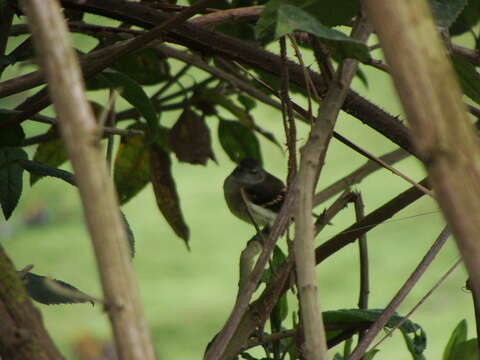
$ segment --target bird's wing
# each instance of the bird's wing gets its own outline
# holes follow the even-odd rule
[[[282,181],[272,175],[267,174],[267,179],[260,184],[248,186],[244,188],[246,195],[251,202],[256,205],[270,210],[274,212],[279,212],[284,200],[286,192],[286,188]]]

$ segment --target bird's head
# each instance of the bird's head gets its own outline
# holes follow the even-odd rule
[[[254,159],[248,158],[244,158],[235,169],[232,174],[233,178],[239,183],[243,185],[253,185],[258,184],[264,181],[266,174],[262,167]]]

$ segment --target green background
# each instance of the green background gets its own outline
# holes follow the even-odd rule
[[[208,117],[218,164],[210,161],[206,167],[174,163],[173,170],[185,217],[191,229],[191,252],[187,251],[183,243],[168,226],[157,209],[150,185],[123,208],[136,237],[136,256],[133,262],[141,293],[145,312],[160,359],[197,359],[201,357],[207,344],[222,326],[234,303],[237,287],[239,254],[255,230],[229,213],[223,199],[222,182],[234,167],[221,148],[216,137],[218,120]],[[42,179],[31,190],[27,177],[21,201],[8,223],[0,222],[0,240],[19,270],[30,263],[35,265],[33,272],[54,277],[70,283],[91,295],[102,297],[92,250],[84,224],[79,198],[76,189],[56,179]],[[368,234],[371,276],[370,308],[383,308],[411,273],[442,229],[444,222],[434,202],[426,196]],[[464,288],[466,273],[461,266],[413,316],[412,320],[423,326],[428,338],[426,357],[438,360],[454,326],[463,318],[469,319],[470,335],[474,334],[474,320],[471,296]],[[39,305],[48,329],[68,359],[73,358],[72,345],[89,336],[109,339],[108,320],[101,306],[82,305],[50,306]],[[317,270],[320,301],[323,310],[356,308],[358,300],[358,249],[353,243],[320,265]],[[410,186],[407,182],[382,169],[354,188],[363,194],[366,214]],[[402,114],[389,77],[380,71],[362,66],[368,77],[368,89],[356,78],[352,88],[394,115]],[[394,149],[394,145],[355,119],[342,112],[336,131],[378,156]],[[319,190],[366,162],[361,156],[333,139],[320,180]],[[406,314],[459,256],[453,240],[449,239],[441,253],[399,309],[399,314]],[[261,145],[266,169],[284,180],[286,174],[286,152],[261,139]],[[253,114],[258,125],[275,133],[282,144],[284,135],[280,111],[258,105]],[[400,334],[382,344],[376,359],[409,359]],[[351,205],[316,239],[317,246],[355,221]],[[397,164],[397,168],[416,180],[422,179],[425,174],[420,162],[410,158]],[[40,209],[48,213],[48,221],[40,227],[27,226],[27,219]],[[179,116],[178,111],[162,114],[161,125],[171,126]],[[44,132],[48,127],[36,124],[25,127],[29,136]],[[308,128],[299,123],[298,147],[305,143]],[[93,44],[81,36],[73,36],[83,50],[89,50]],[[9,108],[22,101],[20,94],[1,101]],[[2,80],[19,75],[25,68],[8,68]],[[90,99],[105,103],[105,93],[95,92],[89,94]],[[194,73],[196,82],[206,76],[202,71]],[[173,69],[178,69],[182,65],[172,60]],[[307,56],[306,63],[315,67],[313,60]],[[183,85],[189,85],[194,80],[186,78]],[[324,204],[315,211],[319,213],[329,204]],[[120,100],[117,108],[126,106]],[[305,100],[298,98],[298,102],[305,104]]]

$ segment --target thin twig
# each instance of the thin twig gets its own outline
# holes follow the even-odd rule
[[[368,301],[370,289],[369,272],[369,266],[368,249],[366,233],[359,235],[358,241],[359,255],[360,273],[360,277],[359,296],[358,305],[359,309],[368,309]],[[362,220],[365,216],[364,211],[364,205],[362,197],[360,192],[355,193],[354,202],[354,206],[356,218],[357,222]],[[358,338],[359,342],[365,336],[365,332],[360,330]]]
[[[388,74],[390,74],[390,68],[380,60],[377,60],[372,58],[367,62],[364,64],[371,66]]]
[[[150,42],[159,38],[164,34],[167,29],[185,22],[187,19],[206,7],[209,3],[215,0],[199,0],[199,1],[166,20],[147,32],[132,39],[104,48],[95,51],[80,60],[86,65],[83,67],[84,75],[88,78],[103,70],[119,58],[127,55],[143,47]],[[10,126],[13,123],[19,123],[34,114],[45,108],[50,102],[46,89],[44,93],[38,94],[38,100],[31,103],[28,107],[28,111],[24,109],[24,114],[18,116],[11,120],[3,122],[0,127]],[[33,83],[42,81],[42,72],[30,73],[29,81],[22,81],[22,86],[24,91],[33,78]],[[16,87],[18,92],[17,79],[15,81]],[[7,89],[11,86],[7,85]],[[87,59],[92,60],[87,62]]]
[[[433,192],[416,182],[406,175],[401,172],[397,170],[381,159],[375,156],[366,150],[358,146],[338,133],[339,132],[335,132],[334,137],[352,149],[354,149],[359,153],[371,160],[376,162],[383,167],[406,181],[412,185],[417,187],[426,194],[435,199]]]
[[[317,264],[321,262],[341,249],[356,240],[362,234],[371,230],[393,216],[397,213],[426,194],[415,187],[410,187],[410,188],[401,193],[386,203],[365,216],[362,220],[353,224],[316,248],[316,260]],[[420,182],[423,186],[428,186],[426,179],[425,179]]]
[[[239,61],[250,66],[254,66],[275,75],[279,75],[279,57],[269,52],[244,42],[240,42],[217,33],[206,30],[201,27],[190,24],[184,24],[171,30],[168,34],[171,40],[187,46],[192,49]],[[152,11],[139,3],[135,2],[120,2],[112,0],[87,0],[80,2],[73,0],[60,0],[65,9],[73,8],[77,10],[107,16],[145,28],[150,28],[173,16],[157,11]],[[413,154],[417,154],[410,141],[409,130],[392,116],[354,92],[350,90],[344,104],[344,110],[362,121],[405,149]],[[290,75],[291,81],[301,87],[305,87],[303,72],[299,65],[289,62]],[[320,75],[309,70],[311,76],[320,94],[325,91],[326,86]],[[4,95],[14,89],[18,90],[16,80],[8,86],[4,83],[0,83],[0,92]],[[101,57],[115,48],[125,46],[125,42],[113,45],[100,54],[90,55],[90,60],[96,61],[95,56]],[[27,88],[41,84],[42,80],[41,74],[35,74],[35,83],[30,83]]]
[[[296,175],[297,171],[296,150],[296,126],[293,114],[291,100],[289,94],[289,75],[287,63],[287,50],[285,37],[281,37],[279,41],[280,43],[280,55],[282,60],[281,83],[281,92],[280,90],[282,109],[282,115],[288,151],[288,171],[287,184],[291,182]]]
[[[343,143],[349,147],[353,150],[367,158],[378,163],[383,167],[389,170],[394,174],[400,177],[414,186],[418,186],[420,190],[433,197],[433,193],[426,188],[420,185],[406,175],[392,167],[386,162],[379,158],[375,156],[366,150],[355,144],[341,135],[337,132],[333,130],[333,137]],[[234,62],[237,66],[247,73],[250,77],[257,81],[263,86],[267,89],[272,92],[272,94],[281,99],[281,95],[280,95],[272,88],[267,84],[257,77],[252,74],[245,68],[239,64]],[[296,103],[292,101],[292,108],[304,119],[308,121],[310,114],[307,110],[305,110],[300,106]]]
[[[157,90],[151,98],[153,100],[158,98],[176,82],[182,76],[190,69],[191,65],[192,64],[185,64],[173,77],[169,78],[167,82],[161,87]]]
[[[331,198],[331,197],[352,186],[361,182],[365,178],[376,171],[383,168],[379,163],[373,160],[370,160],[346,176],[317,193],[314,198],[314,205],[317,206]],[[391,165],[408,157],[410,154],[400,148],[378,157],[384,162]]]
[[[325,156],[339,112],[347,94],[351,82],[356,71],[358,62],[352,59],[346,59],[340,65],[336,74],[336,80],[331,83],[319,110],[318,115],[312,126],[309,137],[301,152],[301,157],[295,190],[296,197],[295,216],[295,235],[294,248],[297,285],[299,292],[301,318],[303,322],[303,332],[305,339],[305,357],[310,360],[321,360],[327,358],[327,347],[324,327],[320,307],[317,290],[315,273],[314,236],[314,229],[311,216],[313,205],[313,195],[324,161]],[[352,31],[352,38],[364,42],[368,39],[371,29],[364,15],[359,17]],[[298,57],[302,63],[301,56]],[[315,96],[319,95],[315,92]]]
[[[264,345],[269,343],[275,341],[286,338],[295,336],[297,332],[297,329],[290,329],[292,330],[287,330],[277,333],[272,334],[267,336],[263,336],[261,340],[259,339],[253,339],[249,340],[245,347],[241,351],[245,351],[249,349],[260,345]]]
[[[480,66],[480,53],[478,49],[471,49],[467,48],[451,43],[451,49],[454,54],[460,55],[464,57],[466,59],[472,64],[476,66]]]
[[[329,208],[324,211],[317,219],[315,223],[315,237],[323,230],[325,226],[329,224],[332,219],[351,202],[353,201],[355,195],[350,189],[346,189],[332,204]]]
[[[323,44],[318,40],[318,38],[310,34],[309,37],[312,47],[313,52],[317,63],[325,82],[329,83],[333,80],[334,74],[334,68],[330,58],[329,49]]]
[[[420,300],[396,325],[388,331],[386,335],[373,346],[370,350],[376,348],[388,338],[392,336],[393,332],[406,322],[411,316],[419,307],[425,303],[425,302],[433,293],[448,277],[462,262],[461,257],[450,267],[434,285]]]
[[[308,119],[309,123],[313,123],[313,112],[311,95],[312,91],[312,83],[310,78],[308,75],[307,68],[303,62],[303,58],[294,38],[291,36],[289,36],[289,39],[297,57],[302,68],[306,86],[305,86],[307,102],[308,105],[307,112],[309,114]],[[315,98],[318,103],[318,94],[316,94]]]
[[[294,184],[287,191],[286,197],[279,213],[275,220],[271,230],[264,244],[263,250],[258,259],[244,286],[242,293],[238,297],[231,313],[226,323],[209,348],[204,358],[206,360],[216,360],[221,358],[240,323],[245,313],[248,309],[248,305],[260,279],[264,268],[279,236],[284,232],[290,220],[290,214],[294,199],[294,195],[291,189]]]
[[[418,281],[441,249],[450,235],[450,233],[445,227],[431,247],[410,276],[382,312],[378,318],[369,328],[364,336],[348,358],[348,360],[357,360],[361,358],[370,344],[392,316],[398,307]]]
[[[368,309],[369,285],[369,266],[368,251],[366,234],[361,234],[358,239],[359,241],[360,274],[360,289],[358,305],[359,309]],[[361,193],[356,193],[354,200],[356,220],[358,222],[365,218],[364,211],[364,205]]]
[[[293,269],[293,262],[290,254],[285,263],[278,269],[273,278],[264,291],[255,302],[251,304],[249,310],[244,316],[240,325],[236,331],[234,336],[228,346],[222,360],[229,360],[235,356],[244,345],[253,331],[267,319],[274,306],[278,300],[290,287],[287,281],[291,276]],[[423,196],[425,195],[415,187],[411,187],[375,210],[366,216],[365,219],[352,225],[323,244],[316,249],[316,259],[317,265],[350,243],[355,241],[362,232],[367,232],[391,217]],[[327,216],[334,212],[329,209],[325,212],[325,224],[328,224],[330,220]],[[426,185],[426,181],[422,184]]]

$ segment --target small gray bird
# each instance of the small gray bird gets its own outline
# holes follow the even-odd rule
[[[251,214],[256,224],[260,226],[267,225],[271,225],[275,219],[283,203],[286,191],[285,186],[282,181],[264,170],[255,160],[248,158],[242,161],[226,179],[224,183],[224,193],[227,204],[231,212],[239,218],[249,223],[252,223],[243,198],[241,189],[242,189]]]

